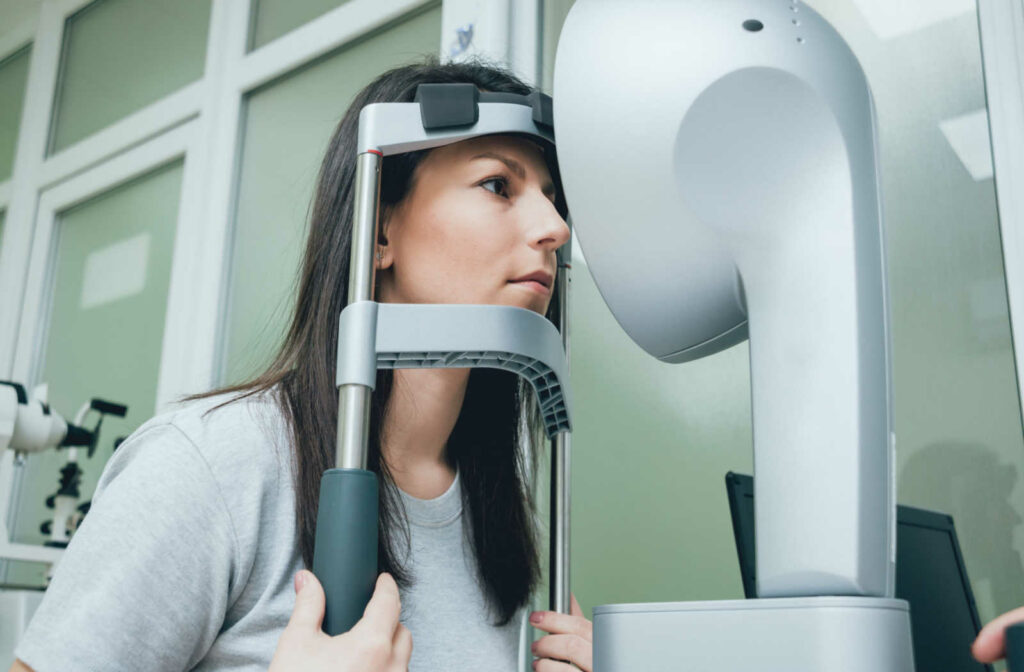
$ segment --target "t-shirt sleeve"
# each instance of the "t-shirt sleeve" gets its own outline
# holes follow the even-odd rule
[[[238,547],[228,507],[210,467],[196,446],[172,423],[141,429],[115,452],[102,473],[91,508],[62,557],[40,606],[15,650],[15,655],[37,672],[73,670],[179,671],[192,669],[205,655],[222,627],[236,576]]]

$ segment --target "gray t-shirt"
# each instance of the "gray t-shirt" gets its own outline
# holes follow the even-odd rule
[[[139,670],[266,671],[294,604],[293,575],[304,566],[296,542],[290,440],[282,414],[270,395],[262,394],[203,415],[225,397],[192,402],[144,423],[110,458],[99,481],[91,509],[62,558],[44,598],[14,653],[37,672]],[[414,635],[410,672],[474,670],[524,670],[528,657],[526,610],[500,629],[491,625],[468,540],[463,532],[461,494],[458,476],[450,489],[435,500],[421,500],[401,493],[410,519],[411,546],[406,565],[414,573],[414,585],[402,594],[402,620]]]

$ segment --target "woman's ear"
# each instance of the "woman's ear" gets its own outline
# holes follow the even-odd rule
[[[389,244],[388,233],[390,229],[391,220],[395,209],[393,205],[384,205],[381,209],[377,243],[375,249],[375,254],[374,261],[377,270],[382,270],[390,267],[393,262],[392,248]]]
[[[379,244],[378,243],[375,255],[375,263],[377,271],[389,268],[393,264],[393,259],[388,246]]]

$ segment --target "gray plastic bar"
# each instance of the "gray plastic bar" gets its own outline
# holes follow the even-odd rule
[[[533,119],[533,111],[530,106],[513,103],[493,103],[481,102],[479,120],[471,126],[441,129],[430,131],[423,129],[419,103],[378,103],[365,106],[360,113],[358,152],[379,151],[385,156],[436,147],[479,136],[502,133],[524,133],[543,138],[554,144],[554,136],[552,132],[536,124]]]
[[[497,368],[513,372],[527,379],[536,392],[548,438],[571,430],[570,399],[566,358],[561,336],[552,323],[535,312],[515,307],[487,305],[397,304],[361,301],[349,305],[342,311],[339,324],[337,385],[355,384],[374,387],[377,368]]]

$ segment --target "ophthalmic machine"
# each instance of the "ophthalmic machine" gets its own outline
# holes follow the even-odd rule
[[[326,631],[344,632],[361,616],[377,574],[377,480],[366,467],[369,400],[377,368],[490,366],[513,371],[531,381],[552,443],[551,609],[568,613],[569,412],[566,262],[559,265],[559,328],[530,311],[500,306],[412,306],[374,303],[372,253],[376,236],[380,167],[384,157],[492,133],[524,133],[559,149],[553,176],[561,182],[577,238],[600,292],[623,329],[647,352],[665,362],[687,362],[750,339],[755,466],[758,600],[605,605],[594,610],[594,663],[596,672],[649,670],[912,672],[913,664],[907,603],[894,599],[895,483],[891,404],[891,356],[875,112],[868,83],[850,48],[827,22],[799,0],[578,0],[566,19],[556,57],[553,101],[540,93],[527,97],[481,92],[470,85],[421,85],[415,102],[368,105],[361,114],[348,305],[340,316],[338,361],[339,411],[337,465],[323,476],[314,567],[327,592]]]
[[[913,668],[907,603],[894,599],[895,535],[895,476],[891,405],[891,353],[875,109],[868,83],[855,56],[833,26],[798,0],[687,0],[678,2],[579,0],[568,14],[557,53],[554,80],[555,127],[562,178],[577,238],[601,294],[623,329],[646,351],[664,362],[685,362],[715,353],[749,337],[754,445],[757,595],[755,600],[606,605],[594,609],[595,670],[745,670],[910,672]]]

